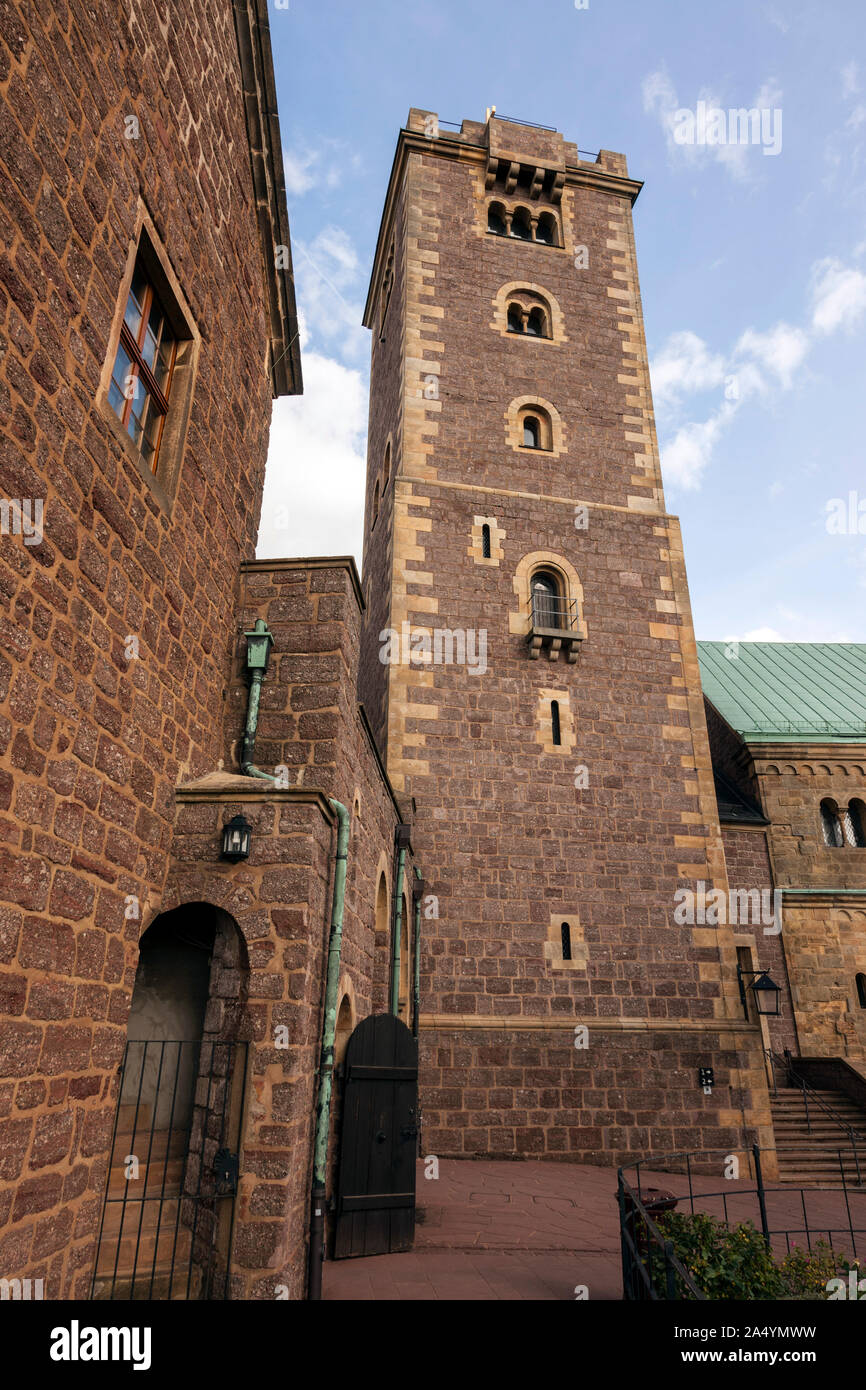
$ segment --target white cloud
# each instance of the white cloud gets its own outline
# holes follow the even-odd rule
[[[361,155],[348,153],[348,148],[343,142],[333,139],[324,139],[316,145],[299,141],[283,148],[283,159],[286,187],[289,196],[301,197],[315,187],[330,190],[337,188],[342,183],[347,169],[357,171],[361,166]]]
[[[641,84],[644,111],[658,120],[663,130],[669,155],[676,164],[694,166],[713,161],[719,162],[736,181],[744,181],[753,177],[756,167],[752,158],[759,146],[732,141],[697,143],[681,142],[676,135],[679,126],[678,113],[697,109],[696,103],[692,108],[681,107],[676,91],[668,74],[661,69],[649,74]],[[777,154],[781,148],[781,88],[771,79],[763,83],[752,102],[744,109],[771,113],[769,127],[761,127],[761,137],[767,147],[778,143]],[[726,106],[715,92],[703,87],[697,95],[697,101],[704,102],[707,112],[715,109],[723,113],[728,136],[728,112],[741,109],[740,101],[731,101]]]
[[[663,416],[666,411],[670,421],[676,421],[683,397],[716,389],[724,382],[724,401],[704,421],[680,423],[670,442],[662,444],[663,470],[667,483],[688,490],[699,488],[722,433],[741,406],[752,397],[767,397],[774,389],[791,390],[817,335],[827,335],[841,329],[851,330],[866,312],[866,273],[827,257],[812,266],[810,296],[812,333],[783,321],[764,331],[747,327],[727,356],[711,352],[706,342],[688,329],[672,334],[650,363],[653,392]]]
[[[816,263],[812,270],[813,278],[811,290],[812,306],[812,326],[818,333],[829,334],[841,328],[851,330],[866,310],[866,274],[858,270],[844,266],[839,260],[829,257]]]
[[[781,322],[773,328],[763,333],[749,327],[742,335],[735,346],[735,355],[751,359],[775,377],[784,389],[790,389],[793,383],[793,374],[803,361],[809,350],[809,338],[802,329]]]
[[[360,569],[365,482],[365,434],[367,422],[367,385],[360,372],[311,350],[303,355],[304,395],[277,400],[274,406],[257,553],[261,559],[297,555],[354,554]]]
[[[297,196],[302,195],[315,186],[317,179],[312,171],[316,161],[316,156],[311,150],[304,153],[291,151],[283,149],[283,164],[287,194]]]
[[[842,95],[844,99],[855,94],[859,91],[858,68],[858,64],[852,60],[841,69],[842,85]]]
[[[296,241],[294,261],[298,299],[311,343],[318,347],[327,346],[351,362],[366,360],[369,353],[369,336],[362,324],[363,309],[359,260],[349,236],[338,226],[326,226],[311,243]]]
[[[678,403],[682,395],[695,393],[721,385],[725,374],[724,357],[710,353],[705,342],[693,332],[686,330],[673,333],[652,361],[650,367],[654,401],[661,408]]]
[[[785,639],[782,634],[773,628],[766,626],[753,629],[745,634],[741,640],[745,642],[784,642]]]
[[[662,464],[665,480],[685,490],[695,490],[700,486],[703,474],[710,465],[714,448],[735,410],[733,405],[726,403],[703,423],[690,423],[681,427],[672,440],[661,449]]]

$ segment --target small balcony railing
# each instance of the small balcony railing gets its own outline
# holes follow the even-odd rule
[[[564,651],[566,660],[573,663],[577,661],[582,634],[576,602],[572,599],[537,589],[532,595],[529,606],[529,628],[527,639],[531,658],[536,659],[543,649],[551,660],[557,660],[560,652]]]

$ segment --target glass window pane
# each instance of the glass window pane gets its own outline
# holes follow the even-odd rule
[[[125,320],[133,336],[137,342],[140,329],[144,299],[148,282],[140,263],[137,263],[134,272],[125,314]]]
[[[120,388],[113,378],[109,387],[108,397],[110,405],[118,416],[122,416],[125,405],[125,399]]]
[[[157,382],[162,390],[166,392],[169,376],[171,370],[175,341],[165,325],[159,346],[156,363],[153,369]]]

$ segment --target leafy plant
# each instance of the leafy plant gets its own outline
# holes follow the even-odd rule
[[[848,1271],[850,1264],[823,1239],[814,1243],[811,1250],[796,1247],[778,1261],[768,1248],[761,1233],[750,1220],[732,1226],[706,1213],[686,1213],[668,1212],[658,1218],[658,1226],[695,1283],[708,1299],[778,1300],[826,1298],[827,1280]],[[653,1245],[650,1254],[649,1269],[655,1286],[660,1292],[665,1287],[665,1262],[663,1252]]]

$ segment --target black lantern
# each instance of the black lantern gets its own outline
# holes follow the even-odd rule
[[[748,987],[752,993],[758,1015],[763,1016],[779,1016],[781,1012],[780,1007],[781,988],[771,978],[767,972],[755,970],[745,970],[738,965],[737,970],[741,1000],[746,1010],[745,976],[752,977],[752,982]]]
[[[242,814],[238,814],[224,825],[222,835],[222,858],[231,862],[236,862],[248,858],[250,852],[252,828]]]

